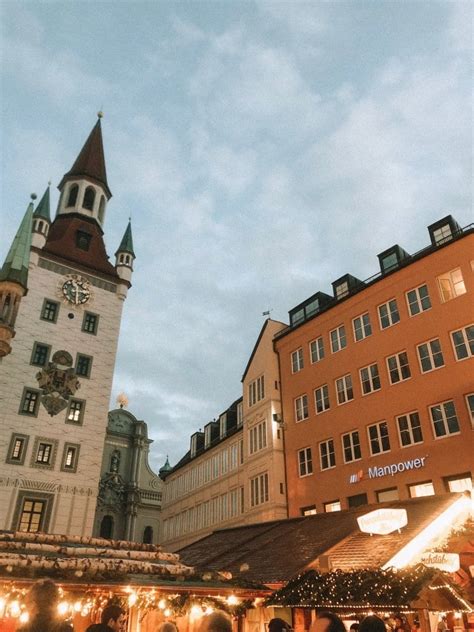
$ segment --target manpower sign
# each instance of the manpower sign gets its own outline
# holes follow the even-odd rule
[[[388,476],[394,476],[399,473],[411,470],[416,470],[425,467],[426,456],[406,460],[379,467],[376,466],[368,468],[365,474],[363,470],[359,470],[357,473],[350,475],[349,480],[350,483],[356,483],[365,478],[373,479]]]

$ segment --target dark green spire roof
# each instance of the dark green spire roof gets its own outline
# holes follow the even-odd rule
[[[172,468],[169,462],[168,455],[167,455],[165,464],[160,468],[159,472],[160,474],[171,471],[172,469]]]
[[[133,247],[133,243],[131,225],[130,219],[126,229],[118,249],[115,254],[121,252],[125,252],[130,253],[135,258],[135,255]]]
[[[33,217],[37,218],[41,218],[51,223],[50,210],[50,188],[49,184],[34,212]]]
[[[27,286],[28,272],[32,234],[32,221],[34,205],[31,201],[27,209],[20,226],[15,236],[4,263],[0,271],[0,281],[6,280],[18,283],[26,290]]]

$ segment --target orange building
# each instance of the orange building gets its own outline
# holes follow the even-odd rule
[[[363,504],[472,489],[474,408],[473,356],[474,352],[474,225],[461,229],[452,217],[448,216],[428,227],[432,244],[412,256],[397,245],[378,255],[381,272],[364,283],[349,274],[333,282],[333,296],[319,292],[290,311],[290,326],[275,337],[275,347],[280,360],[282,408],[284,421],[289,513],[290,517],[348,508]]]

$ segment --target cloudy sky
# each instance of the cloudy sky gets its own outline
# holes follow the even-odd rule
[[[264,319],[262,312],[271,309],[271,318],[287,321],[287,311],[319,289],[330,293],[331,282],[348,271],[363,280],[378,271],[376,254],[397,242],[412,253],[428,244],[427,225],[451,212],[463,226],[472,222],[472,3],[459,1],[389,1],[287,2],[215,1],[29,2],[1,1],[1,167],[2,261],[33,190],[41,195],[50,179],[55,187],[69,168],[102,109],[108,177],[113,196],[108,208],[105,230],[108,253],[114,253],[131,213],[137,259],[132,288],[125,306],[112,400],[125,390],[133,414],[147,421],[153,440],[152,463],[157,469],[169,453],[172,465],[187,451],[190,434],[223,411],[241,392],[241,376]]]

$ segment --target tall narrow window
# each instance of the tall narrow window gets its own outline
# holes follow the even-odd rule
[[[308,418],[308,404],[307,395],[305,394],[295,399],[295,419],[297,423]]]
[[[387,365],[391,384],[395,384],[401,381],[403,381],[411,377],[411,373],[408,361],[407,353],[405,351],[397,354],[393,356],[387,358]]]
[[[349,374],[337,379],[335,383],[336,385],[337,398],[338,404],[343,404],[353,399],[354,395],[353,394],[352,379],[350,374]]]
[[[321,336],[315,340],[310,343],[310,349],[311,363],[315,363],[321,361],[324,357],[324,346],[323,337]]]
[[[355,341],[360,341],[372,334],[372,330],[371,326],[369,313],[365,313],[357,317],[353,320],[353,325],[354,337]]]
[[[431,303],[428,291],[427,285],[423,285],[411,290],[406,293],[408,308],[411,316],[414,316],[418,314],[431,308]]]
[[[331,331],[330,333],[331,347],[332,353],[335,353],[346,347],[347,343],[345,329],[344,325],[342,325],[337,328]]]
[[[452,332],[451,335],[455,353],[457,360],[462,360],[474,356],[474,325],[469,325],[459,330]]]
[[[40,400],[40,392],[36,390],[28,388],[25,388],[23,392],[19,413],[26,415],[37,416]]]
[[[381,386],[377,363],[371,365],[360,369],[360,377],[362,389],[362,393],[365,395],[371,393],[380,389]]]
[[[88,210],[92,211],[94,206],[95,198],[95,192],[94,188],[90,186],[86,188],[84,195],[83,203],[83,207]]]
[[[358,431],[353,431],[342,436],[342,444],[343,448],[344,460],[347,463],[357,460],[361,458],[361,453],[359,433]]]
[[[314,390],[315,404],[315,409],[317,415],[329,409],[330,407],[328,385],[326,384]]]
[[[434,433],[437,438],[459,433],[460,430],[455,407],[454,402],[451,400],[430,407],[430,412],[434,430]]]
[[[292,372],[293,373],[299,372],[300,371],[304,368],[303,353],[303,349],[299,348],[291,354]]]
[[[378,307],[380,324],[381,330],[392,326],[400,321],[399,313],[396,299],[393,299],[383,304]]]
[[[434,339],[422,344],[417,347],[420,365],[422,373],[425,373],[444,366],[444,360],[439,339]]]
[[[312,448],[308,447],[298,451],[298,469],[299,477],[304,477],[309,475],[313,473],[312,458],[311,449]]]
[[[319,444],[320,458],[320,462],[321,470],[329,469],[335,467],[336,463],[334,447],[334,443],[333,439],[330,439]]]
[[[144,530],[143,537],[143,543],[146,544],[152,544],[153,542],[153,528],[150,526],[146,526]]]
[[[369,426],[368,429],[369,441],[371,453],[373,455],[375,455],[386,452],[390,450],[390,444],[387,424],[385,421]]]
[[[73,184],[75,185],[72,185],[69,191],[68,201],[66,206],[69,207],[74,207],[76,203],[78,194],[79,188],[77,184]]]
[[[418,412],[414,411],[397,417],[397,421],[401,446],[404,447],[423,442],[423,439],[421,425]]]
[[[102,518],[100,529],[100,537],[107,539],[112,539],[113,535],[113,531],[114,525],[113,518],[111,515],[107,515]]]

